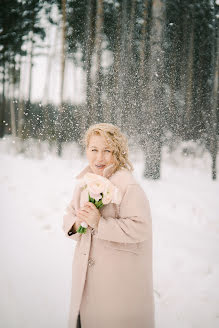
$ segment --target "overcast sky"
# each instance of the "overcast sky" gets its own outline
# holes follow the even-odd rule
[[[58,104],[60,101],[60,90],[61,62],[61,43],[60,30],[57,34],[57,27],[53,26],[49,26],[47,30],[47,34],[46,38],[43,43],[44,45],[49,44],[51,45],[51,49],[49,52],[53,54],[51,67],[51,73],[49,82],[47,78],[48,64],[48,56],[34,56],[34,62],[32,80],[32,101],[43,101],[45,90],[45,84],[48,83],[48,97],[51,102]],[[65,101],[68,100],[73,103],[77,104],[85,100],[84,84],[83,80],[85,77],[83,72],[81,68],[74,65],[73,66],[73,62],[68,60],[66,63],[65,73],[64,96]],[[23,65],[22,70],[22,88],[23,92],[26,97],[28,93],[29,81],[29,61]],[[34,53],[41,53],[48,54],[48,50],[49,49],[38,49],[36,47]]]
[[[34,63],[32,79],[32,101],[39,101],[43,103],[45,91],[45,85],[48,85],[48,97],[49,101],[58,104],[60,103],[61,67],[61,29],[48,23],[44,17],[42,17],[42,25],[47,26],[46,33],[46,37],[43,42],[39,40],[39,44],[43,46],[50,45],[51,49],[49,52],[53,54],[50,81],[47,83],[48,59],[48,50],[46,47],[38,49],[35,49],[34,53],[44,53],[44,56],[34,56]],[[76,104],[85,102],[86,93],[85,72],[79,67],[74,65],[72,60],[66,60],[64,90],[64,100]],[[29,81],[30,61],[24,64],[22,70],[22,89],[25,96],[27,97],[28,93]],[[106,67],[111,64],[112,58],[112,54],[108,51],[104,51],[102,58],[102,66]],[[58,17],[57,11],[54,7],[53,18],[57,19]],[[80,53],[78,53],[78,60],[80,57]],[[105,44],[102,45],[105,49]]]

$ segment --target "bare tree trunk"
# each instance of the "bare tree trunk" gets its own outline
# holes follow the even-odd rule
[[[51,151],[52,147],[52,141],[49,134],[50,127],[49,114],[49,110],[48,106],[49,96],[50,87],[51,79],[52,66],[53,60],[56,55],[58,34],[59,30],[57,26],[55,32],[54,44],[53,44],[51,39],[50,41],[48,50],[47,63],[47,70],[46,77],[43,94],[42,100],[42,104],[44,112],[44,125],[43,134],[45,139],[49,141],[49,148]]]
[[[142,132],[142,121],[144,116],[144,112],[146,107],[146,103],[145,102],[146,98],[145,96],[147,92],[146,87],[146,46],[147,24],[147,20],[148,4],[148,0],[144,0],[143,7],[143,15],[142,17],[143,21],[140,38],[139,51],[139,58],[138,79],[138,84],[137,82],[138,88],[137,92],[138,106],[138,110],[137,123],[136,130],[139,136],[141,136]]]
[[[204,106],[204,110],[201,111],[207,134],[206,142],[206,146],[209,152],[212,159],[211,170],[212,180],[216,180],[217,176],[217,168],[216,164],[218,144],[217,139],[218,138],[217,131],[217,117],[218,95],[218,86],[219,56],[219,37],[218,30],[219,24],[215,22],[216,20],[214,15],[211,22],[208,22],[213,26],[211,38],[212,38],[212,48],[209,48],[209,56],[211,56],[211,61],[210,74],[209,78],[213,83],[209,83],[208,88],[208,93],[206,96],[206,89],[205,92],[205,97],[203,97]]]
[[[144,0],[143,17],[143,23],[141,32],[140,51],[139,50],[140,56],[140,78],[139,82],[140,82],[139,86],[142,90],[144,84],[145,74],[145,56],[146,42],[146,38],[147,24],[146,26],[147,20],[147,8],[148,0]]]
[[[115,31],[115,44],[113,54],[113,59],[112,80],[112,90],[109,90],[109,100],[111,100],[111,120],[113,124],[118,124],[117,115],[118,111],[119,97],[119,80],[120,72],[119,74],[120,67],[120,63],[121,43],[121,4],[118,9],[116,8],[114,9],[115,15],[116,26]]]
[[[181,81],[180,86],[180,90],[183,97],[184,102],[182,106],[182,110],[181,121],[179,127],[179,133],[185,140],[188,131],[187,124],[187,118],[189,115],[189,107],[188,109],[189,104],[192,100],[191,95],[192,97],[192,91],[189,96],[189,87],[191,91],[193,83],[192,78],[193,78],[192,74],[194,73],[189,71],[191,67],[193,71],[193,49],[191,49],[191,44],[193,47],[194,37],[194,27],[193,16],[189,17],[182,3],[181,8],[182,18],[183,22],[182,27],[183,34],[181,59],[180,72]],[[188,85],[188,81],[190,81],[190,88]],[[192,28],[193,31],[191,31],[191,24],[193,25]],[[190,78],[189,76],[190,73]]]
[[[95,46],[96,64],[95,84],[95,97],[93,106],[94,106],[95,113],[93,117],[91,118],[92,120],[93,118],[92,123],[101,122],[103,119],[103,115],[102,94],[102,66],[101,62],[102,58],[102,50],[103,28],[103,0],[97,0],[96,24]]]
[[[29,105],[31,103],[32,87],[32,79],[33,63],[33,56],[34,44],[33,37],[33,33],[31,30],[30,43],[31,41],[30,50],[30,60],[29,77],[29,86],[28,97],[28,101]]]
[[[11,91],[10,108],[11,124],[11,135],[12,133],[13,137],[16,137],[16,125],[15,108],[14,102],[15,90],[15,76],[14,78],[15,70],[15,66],[14,66],[12,70],[12,76]],[[15,65],[15,63],[13,64]]]
[[[126,74],[125,103],[125,110],[126,108],[125,116],[123,116],[124,120],[125,127],[128,135],[134,135],[136,132],[137,121],[136,120],[136,115],[132,114],[137,112],[137,90],[136,86],[138,81],[136,72],[137,72],[136,60],[135,53],[135,31],[136,11],[136,7],[137,1],[133,0],[131,3],[131,10],[129,24],[128,28],[127,43],[127,63]]]
[[[189,42],[188,64],[187,69],[187,74],[186,85],[185,90],[186,88],[185,103],[185,108],[184,127],[185,131],[184,139],[188,134],[189,136],[191,115],[193,103],[193,74],[194,50],[194,23],[192,20],[191,24],[192,24],[190,37]]]
[[[176,72],[177,68],[177,62],[178,58],[177,55],[174,55],[172,59],[172,67],[169,68],[170,72],[169,73],[170,78],[169,83],[169,95],[167,100],[168,114],[168,120],[163,124],[166,124],[167,129],[171,128],[172,131],[177,134],[178,126],[178,122],[181,120],[180,117],[177,117],[176,105],[174,95],[175,97],[176,86],[176,82],[177,76]],[[175,40],[176,45],[177,44],[177,40]]]
[[[17,151],[20,153],[24,153],[25,149],[24,140],[24,102],[23,87],[24,81],[23,83],[22,74],[22,58],[20,55],[20,63],[19,61],[20,69],[19,87],[19,91],[18,110],[18,137],[19,139]]]
[[[22,89],[23,91],[22,77],[22,58],[20,55],[19,67],[20,65],[20,70],[19,87],[19,100],[18,109],[19,107],[18,116],[18,136],[21,140],[23,135],[24,119],[24,105]]]
[[[62,0],[62,47],[61,64],[61,80],[60,97],[60,107],[62,111],[63,101],[64,83],[65,67],[65,60],[66,42],[66,0]]]
[[[55,34],[54,45],[53,45],[51,40],[50,40],[47,57],[47,66],[45,83],[44,88],[42,100],[42,105],[44,106],[48,103],[49,95],[49,90],[51,78],[52,63],[53,59],[56,54],[57,43],[58,35],[58,28],[56,28]]]
[[[150,42],[151,42],[149,62],[148,61],[149,77],[149,81],[148,86],[149,94],[147,94],[147,107],[143,108],[144,112],[143,118],[145,119],[146,131],[146,135],[144,132],[142,143],[145,159],[144,178],[160,179],[161,147],[161,143],[162,127],[161,123],[163,103],[162,99],[163,89],[163,54],[161,44],[163,39],[164,15],[165,10],[163,1],[159,0],[153,0],[152,7],[152,26]]]
[[[4,136],[4,132],[5,124],[4,119],[5,121],[5,60],[3,55],[3,69],[2,86],[2,97],[0,107],[0,138],[3,138]]]
[[[131,11],[130,24],[129,28],[128,43],[128,54],[131,55],[133,54],[133,47],[134,35],[135,21],[136,5],[137,0],[133,0],[131,4]]]
[[[86,57],[86,109],[87,113],[82,116],[82,122],[81,133],[83,134],[88,127],[89,124],[92,124],[92,118],[94,115],[94,109],[92,105],[92,82],[91,78],[92,56],[94,50],[95,38],[94,21],[95,23],[95,0],[88,0],[87,7],[87,15],[86,34],[87,32],[86,39],[86,51],[85,49]]]
[[[217,167],[216,163],[217,157],[217,151],[218,147],[217,140],[217,113],[219,86],[218,88],[219,75],[219,33],[218,29],[219,25],[217,22],[217,27],[215,27],[214,37],[216,40],[214,49],[213,54],[213,60],[214,74],[213,95],[212,113],[211,118],[210,142],[210,150],[212,158],[212,179],[216,181],[217,175]]]
[[[64,109],[63,106],[63,102],[64,96],[63,98],[64,89],[64,85],[65,65],[65,61],[66,41],[66,0],[62,0],[62,44],[61,63],[61,78],[60,97],[60,103],[58,125],[57,147],[58,152],[58,156],[61,156],[62,152],[63,132],[63,113]]]
[[[121,128],[122,128],[123,118],[124,117],[125,105],[126,101],[125,100],[126,78],[127,60],[127,4],[127,0],[123,0],[123,2],[121,2],[121,34],[120,43],[121,47],[120,56],[119,66],[118,87],[118,94],[119,92],[118,99],[117,120],[117,125]]]
[[[18,137],[21,138],[22,138],[23,134],[24,118],[24,101],[22,97],[19,100],[19,105],[18,120]]]

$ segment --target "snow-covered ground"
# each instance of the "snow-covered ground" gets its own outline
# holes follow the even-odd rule
[[[87,163],[85,158],[81,157],[79,149],[75,144],[66,144],[62,158],[57,157],[53,148],[48,152],[47,144],[42,144],[40,149],[30,143],[26,147],[28,152],[16,154],[17,141],[9,136],[0,141],[0,153],[1,167],[0,178],[1,220],[0,241],[1,263],[0,286],[0,328],[66,328],[69,308],[71,279],[71,268],[75,242],[65,237],[62,228],[62,219],[65,209],[71,198],[75,182],[74,177]],[[161,179],[157,181],[144,180],[142,176],[143,168],[143,156],[139,150],[132,151],[131,156],[135,169],[134,174],[144,189],[150,202],[153,221],[154,255],[154,289],[156,316],[156,328],[215,328],[219,327],[219,292],[218,288],[219,270],[219,178],[212,182],[210,169],[211,165],[209,155],[205,152],[200,158],[182,157],[180,146],[174,153],[168,154],[167,149],[163,148],[162,156]],[[219,176],[219,157],[217,170]]]

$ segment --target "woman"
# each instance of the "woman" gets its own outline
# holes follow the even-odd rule
[[[68,328],[154,328],[154,306],[152,268],[152,227],[150,207],[148,200],[143,190],[136,181],[131,172],[133,168],[128,159],[128,148],[126,138],[117,127],[111,124],[103,123],[91,126],[85,134],[84,142],[86,149],[86,154],[89,164],[76,178],[80,179],[88,172],[103,176],[110,180],[120,191],[122,198],[120,205],[109,203],[98,210],[95,205],[85,199],[82,187],[78,183],[75,189],[72,200],[67,208],[67,212],[63,219],[63,229],[67,237],[77,241],[74,255],[72,271],[72,279],[71,302]],[[83,220],[88,226],[86,234],[76,232]]]

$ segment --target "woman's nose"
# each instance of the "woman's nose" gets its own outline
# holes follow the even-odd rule
[[[102,160],[103,159],[103,155],[104,155],[102,152],[98,152],[97,156],[98,160]]]

